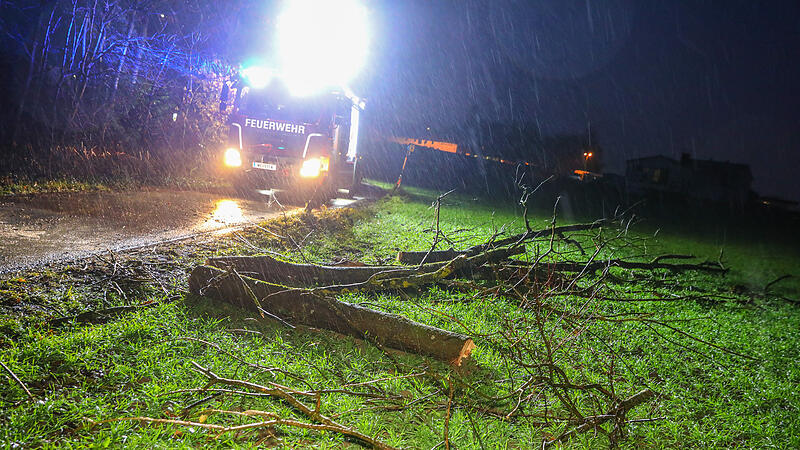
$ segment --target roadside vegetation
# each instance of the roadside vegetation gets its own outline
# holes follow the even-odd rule
[[[203,391],[208,378],[194,370],[193,362],[224,377],[315,393],[321,413],[396,448],[535,448],[579,425],[562,419],[566,403],[549,394],[515,397],[531,368],[510,368],[497,339],[534,314],[512,297],[443,285],[393,292],[342,295],[342,300],[400,314],[416,321],[472,336],[477,346],[468,362],[458,369],[420,356],[381,349],[369,343],[318,330],[294,330],[235,308],[187,294],[186,279],[191,268],[211,256],[279,253],[294,262],[392,264],[398,251],[427,251],[436,234],[432,204],[439,193],[409,188],[404,193],[379,200],[365,207],[288,216],[223,236],[211,236],[2,276],[0,283],[0,358],[7,381],[0,385],[0,444],[28,446],[228,447],[232,445],[339,448],[358,445],[339,434],[280,423],[227,434],[199,427],[119,419],[141,417],[214,425],[249,423],[255,410],[271,413],[262,420],[299,418],[295,409],[270,397]],[[630,225],[625,239],[602,250],[601,257],[627,257],[646,262],[661,254],[691,254],[715,263],[724,247],[722,262],[731,270],[725,275],[697,272],[614,270],[606,281],[617,296],[590,301],[567,295],[544,299],[561,308],[619,320],[586,321],[574,328],[558,313],[542,319],[548,335],[570,350],[558,360],[574,381],[612,387],[615,397],[629,398],[646,387],[657,395],[629,411],[617,431],[612,422],[563,440],[565,448],[594,448],[611,444],[626,448],[721,447],[800,448],[800,369],[795,362],[800,352],[800,291],[796,280],[779,276],[800,273],[800,258],[794,245],[781,245],[774,237],[732,233],[722,244],[709,236],[646,223]],[[438,229],[460,250],[481,243],[500,232],[511,234],[526,230],[521,209],[452,194],[441,200]],[[547,229],[553,222],[552,210],[528,213],[531,229]],[[604,413],[590,395],[575,394],[571,401],[582,410]],[[561,243],[557,258],[575,258],[575,245]],[[591,251],[592,235],[577,233],[570,236]],[[597,282],[600,274],[580,279],[583,288]],[[489,408],[487,398],[507,397],[511,399]]]
[[[174,178],[169,177],[145,181],[133,179],[123,180],[112,180],[104,178],[80,180],[66,178],[53,180],[43,179],[39,180],[26,178],[13,180],[9,178],[4,179],[0,178],[0,197],[7,196],[53,193],[78,192],[99,192],[155,189],[166,188],[184,190],[226,192],[231,190],[230,184],[211,178]]]
[[[230,191],[230,184],[222,181],[213,156],[185,155],[181,161],[154,158],[145,164],[124,155],[102,156],[95,155],[81,156],[70,153],[48,170],[42,170],[37,159],[26,159],[13,168],[5,171],[13,174],[0,175],[0,196],[8,196],[47,193],[105,191],[116,191],[165,188],[212,191]]]
[[[71,192],[100,191],[109,189],[102,183],[95,183],[69,179],[36,181],[26,180],[15,180],[10,177],[0,178],[0,196],[33,194],[38,193]]]

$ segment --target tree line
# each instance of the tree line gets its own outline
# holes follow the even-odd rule
[[[3,159],[7,168],[35,164],[60,152],[100,155],[118,154],[146,158],[201,151],[222,138],[224,118],[217,108],[220,90],[240,55],[228,50],[235,48],[243,20],[263,20],[266,9],[248,1],[215,2],[211,0],[0,0],[0,142],[8,157]]]

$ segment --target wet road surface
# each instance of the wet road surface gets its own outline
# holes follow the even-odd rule
[[[241,226],[299,210],[297,206],[281,206],[264,200],[248,200],[222,195],[187,191],[153,190],[149,191],[59,193],[0,198],[0,273],[19,269],[51,261],[80,258],[108,250],[116,251],[211,232],[222,233]],[[353,200],[335,199],[332,206],[344,206]]]

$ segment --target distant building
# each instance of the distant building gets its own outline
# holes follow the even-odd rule
[[[629,192],[636,194],[650,194],[655,193],[672,194],[695,199],[726,203],[731,206],[742,207],[750,201],[753,195],[751,191],[752,175],[748,165],[708,160],[695,160],[685,152],[679,160],[660,155],[628,160],[626,164],[626,180]]]
[[[798,211],[798,202],[796,201],[781,198],[770,196],[761,196],[758,200],[761,205],[768,208],[784,210],[785,211]]]

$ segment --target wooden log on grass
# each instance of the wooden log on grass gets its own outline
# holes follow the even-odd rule
[[[470,337],[412,321],[400,315],[383,312],[321,296],[309,289],[292,289],[241,275],[234,270],[223,270],[208,266],[198,266],[192,271],[189,281],[189,288],[192,293],[228,303],[275,318],[290,325],[302,325],[329,330],[353,337],[368,340],[387,347],[431,357],[457,366],[468,357],[475,346]]]

